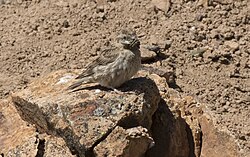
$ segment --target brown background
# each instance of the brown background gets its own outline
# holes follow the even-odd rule
[[[33,79],[59,69],[80,69],[93,60],[100,51],[113,43],[115,35],[123,28],[133,28],[137,33],[143,45],[158,44],[166,56],[165,60],[152,62],[150,66],[174,72],[177,78],[176,83],[182,90],[184,95],[190,95],[196,97],[199,101],[207,103],[209,108],[214,114],[218,125],[228,131],[238,140],[242,149],[250,151],[250,114],[249,110],[250,100],[250,7],[249,0],[234,1],[228,0],[205,1],[177,0],[163,7],[166,12],[160,10],[149,0],[112,0],[107,1],[103,0],[94,1],[80,0],[63,1],[53,0],[12,0],[0,0],[0,98],[6,98],[10,93],[25,87]],[[165,0],[153,0],[158,4]]]

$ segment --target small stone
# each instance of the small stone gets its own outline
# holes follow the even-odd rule
[[[70,26],[68,21],[66,19],[63,23],[63,27],[66,28],[68,28]]]
[[[231,48],[231,50],[236,51],[239,49],[239,44],[237,42],[231,41],[225,41],[224,44],[225,45]]]
[[[246,142],[246,137],[244,136],[240,136],[239,139],[241,140],[245,140]]]
[[[196,20],[198,21],[202,21],[203,17],[203,15],[202,14],[198,14],[197,16],[196,14]]]
[[[230,40],[234,38],[234,32],[230,31],[228,33],[227,31],[224,35],[224,37],[226,40]]]
[[[156,53],[153,51],[151,51],[144,47],[141,47],[141,54],[142,62],[144,62],[154,59],[155,56],[156,58]]]
[[[219,36],[219,34],[217,30],[211,30],[210,34],[211,32],[211,37],[212,39],[220,37]]]
[[[157,45],[151,45],[146,47],[149,51],[158,52],[160,51],[160,47]]]
[[[107,5],[108,4],[107,0],[96,0],[97,5],[100,6]]]
[[[171,4],[170,0],[152,0],[152,4],[157,8],[166,13],[168,12],[171,6]]]
[[[239,56],[243,53],[242,52],[238,50],[234,52],[236,53],[235,54]]]
[[[199,0],[198,2],[198,6],[208,7],[210,5],[210,1],[208,0]]]
[[[62,7],[69,7],[69,3],[67,2],[61,1],[59,1],[55,4]]]
[[[191,56],[194,57],[203,57],[203,54],[206,52],[207,48],[198,48],[198,49],[191,51]]]
[[[97,11],[96,9],[97,13],[102,12],[104,12],[104,6],[97,6]]]
[[[167,49],[171,47],[172,41],[171,40],[167,40],[166,42],[165,40],[164,49]]]

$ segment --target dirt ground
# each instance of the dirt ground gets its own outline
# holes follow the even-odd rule
[[[133,28],[137,33],[143,45],[159,45],[166,59],[148,63],[152,67],[174,72],[176,76],[176,83],[180,88],[183,95],[191,95],[201,102],[207,103],[209,108],[213,113],[219,127],[228,132],[239,141],[239,145],[244,153],[250,152],[250,25],[250,0],[209,0],[178,0],[171,3],[164,12],[155,7],[150,0],[99,0],[95,1],[81,0],[61,1],[55,0],[0,0],[0,98],[6,98],[10,93],[26,87],[29,82],[40,76],[59,69],[80,69],[93,60],[101,50],[109,46],[114,42],[114,38],[122,28]]]

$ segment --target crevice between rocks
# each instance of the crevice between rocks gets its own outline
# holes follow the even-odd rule
[[[93,151],[95,147],[107,138],[112,132],[115,128],[119,126],[120,127],[121,127],[126,130],[127,129],[128,129],[139,126],[139,123],[136,118],[136,115],[132,114],[132,115],[126,117],[121,119],[121,120],[118,121],[117,125],[107,131],[102,137],[97,140],[96,141],[92,146],[90,149],[86,150],[86,157],[95,157],[94,151]]]
[[[97,139],[90,149],[86,150],[86,155],[85,153],[86,157],[95,157],[94,151],[93,151],[96,146],[107,138],[110,134],[116,127],[116,126],[112,128],[107,131],[101,138]]]
[[[196,157],[195,154],[195,150],[194,137],[193,138],[191,127],[190,129],[189,125],[187,125],[186,128],[187,135],[189,147],[189,157]]]
[[[37,148],[38,149],[37,153],[35,157],[43,157],[45,153],[45,139],[38,139],[39,141]]]
[[[136,115],[131,115],[129,116],[128,116],[119,120],[117,124],[117,126],[119,126],[123,128],[123,129],[127,129],[139,126],[139,123],[136,118]]]
[[[203,133],[204,132],[200,131],[200,138],[198,139],[199,141],[200,146],[198,152],[199,150],[199,157],[200,155],[202,150],[202,146],[203,142],[202,144],[203,138]],[[199,126],[201,129],[200,123]]]
[[[78,157],[86,157],[86,150],[84,146],[80,144],[80,138],[77,136],[75,134],[71,128],[67,127],[62,130],[60,129],[54,129],[56,132],[56,136],[58,136],[64,139],[65,142],[67,146],[71,152],[72,155],[76,155]]]
[[[152,117],[153,123],[150,130],[151,136],[154,140],[155,142],[155,146],[151,148],[146,152],[145,157],[166,156],[172,156],[174,157],[181,156],[196,157],[195,150],[195,143],[191,128],[190,127],[185,120],[179,116],[174,115],[174,113],[172,113],[163,99],[161,99],[157,110]]]

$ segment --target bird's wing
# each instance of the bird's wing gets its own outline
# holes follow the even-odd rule
[[[115,61],[119,55],[119,51],[116,50],[118,49],[107,49],[103,51],[100,56],[86,67],[86,71],[85,69],[78,77],[75,78],[78,79],[79,79],[93,75],[94,73],[93,69],[98,66],[101,66],[106,65]]]

